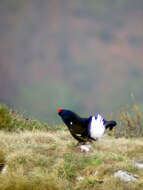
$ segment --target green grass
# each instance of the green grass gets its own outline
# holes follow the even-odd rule
[[[142,171],[135,168],[132,164],[133,161],[140,160],[142,159],[142,152],[139,152],[140,148],[143,147],[143,139],[131,139],[133,140],[122,138],[116,139],[106,136],[99,141],[93,144],[93,151],[88,153],[81,153],[79,147],[74,147],[74,139],[72,138],[67,130],[50,131],[46,132],[37,130],[36,131],[12,132],[14,133],[2,131],[0,133],[0,162],[7,166],[7,169],[5,173],[0,173],[0,190],[14,189],[17,190],[32,190],[63,189],[67,190],[80,189],[93,189],[100,190],[107,189],[105,190],[114,189],[120,190],[127,189],[140,190],[141,186],[143,183],[143,175]],[[139,183],[124,183],[114,178],[114,172],[120,169],[139,175]],[[79,176],[83,178],[83,180],[78,180]]]
[[[35,120],[31,120],[31,119],[24,116],[13,110],[8,109],[8,107],[2,104],[0,104],[0,129],[2,129],[6,131],[15,131],[30,130],[38,129],[43,130],[48,130],[49,126],[45,123],[40,123],[39,121]],[[59,127],[55,127],[56,130]]]
[[[0,108],[0,179],[0,190],[74,190],[72,189],[79,190],[105,190],[141,190],[143,185],[143,171],[135,168],[132,163],[135,161],[142,160],[143,148],[143,138],[115,138],[114,133],[110,136],[106,135],[99,141],[92,143],[93,151],[86,153],[81,152],[79,147],[75,146],[76,142],[71,136],[69,132],[65,126],[61,126],[51,127],[45,124],[25,118],[9,109],[5,106],[1,105]],[[114,173],[118,170],[124,170],[139,175],[139,183],[125,183],[114,178]],[[4,173],[2,169],[6,167],[6,171]]]

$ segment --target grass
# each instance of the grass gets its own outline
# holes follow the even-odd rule
[[[134,137],[143,137],[143,114],[140,110],[138,106],[135,104],[131,107],[128,105],[121,109],[119,113],[117,114],[118,126],[114,131],[114,136],[118,137],[122,137],[123,136],[127,138]]]
[[[136,161],[142,160],[143,150],[143,139],[141,133],[137,139],[132,134],[133,130],[135,132],[142,129],[142,113],[135,107],[122,110],[119,116],[119,126],[110,136],[106,135],[99,141],[92,144],[93,151],[86,153],[80,151],[79,147],[75,146],[76,142],[71,136],[69,132],[65,126],[50,127],[35,120],[31,120],[9,109],[5,105],[0,105],[0,182],[0,190],[77,190],[106,190],[141,190],[143,187],[143,174],[142,170],[137,169],[133,166],[133,162]],[[114,173],[118,170],[124,170],[139,175],[139,179],[138,183],[124,183],[114,177]],[[137,136],[138,132],[134,135]]]
[[[26,117],[25,117],[17,112],[16,112],[13,110],[9,110],[8,107],[2,104],[0,104],[0,129],[2,129],[6,131],[16,131],[29,130],[38,129],[43,130],[48,129],[48,128],[47,124],[43,123],[40,123],[40,122],[36,120],[32,120]]]
[[[26,131],[18,133],[12,132],[14,133],[2,131],[0,133],[0,162],[8,167],[5,173],[1,172],[0,177],[0,190],[54,190],[63,189],[67,190],[94,189],[98,190],[109,189],[124,190],[122,189],[140,190],[143,183],[143,172],[133,167],[132,162],[137,160],[141,160],[143,152],[143,139],[128,139],[122,138],[116,139],[106,136],[99,141],[93,144],[93,151],[89,153],[84,153],[80,152],[79,147],[75,147],[75,142],[67,130],[63,130],[63,127],[62,130],[43,132],[38,130],[34,131]],[[114,172],[119,169],[122,169],[135,174],[139,175],[139,183],[124,183],[114,178]],[[78,177],[83,177],[83,180],[78,180]]]

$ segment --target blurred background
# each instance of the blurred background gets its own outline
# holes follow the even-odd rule
[[[143,0],[59,0],[1,0],[0,3],[0,102],[5,104],[14,109],[26,114],[30,117],[38,119],[47,122],[52,125],[61,123],[60,119],[57,115],[57,108],[66,108],[75,111],[83,116],[87,116],[96,113],[102,113],[108,118],[111,112],[117,113],[121,107],[127,104],[131,105],[135,103],[143,110],[143,27]]]

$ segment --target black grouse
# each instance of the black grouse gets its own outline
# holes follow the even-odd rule
[[[98,140],[99,138],[103,136],[106,130],[107,129],[111,130],[118,124],[114,121],[106,121],[100,114],[94,115],[96,116],[91,116],[88,118],[82,118],[73,112],[69,110],[63,109],[58,109],[58,113],[61,118],[68,128],[72,136],[77,140],[79,144],[84,144],[89,141],[90,142]]]

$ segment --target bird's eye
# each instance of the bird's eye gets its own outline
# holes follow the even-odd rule
[[[70,124],[71,125],[74,123],[71,121]]]

